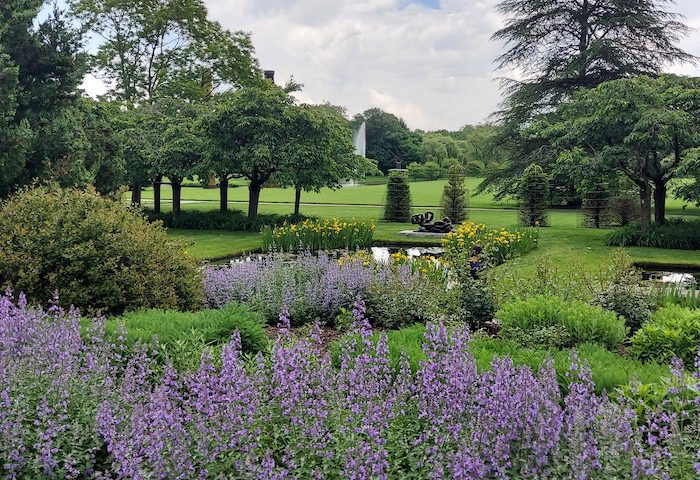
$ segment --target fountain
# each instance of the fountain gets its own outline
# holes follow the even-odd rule
[[[355,132],[353,137],[353,141],[355,148],[355,154],[366,158],[366,123],[364,120]]]

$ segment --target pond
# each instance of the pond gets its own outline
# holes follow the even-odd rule
[[[378,262],[385,263],[389,261],[391,254],[403,252],[411,258],[423,256],[432,256],[437,257],[441,256],[444,250],[441,246],[430,246],[410,247],[394,245],[394,246],[371,247],[371,253],[374,260]],[[268,253],[249,253],[216,261],[214,264],[223,265],[232,263],[256,261],[262,260],[272,255]],[[346,250],[333,250],[324,252],[332,257],[340,257],[346,253]],[[283,256],[291,260],[299,256],[299,253],[284,253]]]

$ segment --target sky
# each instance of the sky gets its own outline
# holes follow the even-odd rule
[[[403,118],[411,128],[424,130],[457,129],[464,125],[487,121],[502,100],[498,79],[514,73],[495,70],[494,60],[504,49],[503,44],[490,41],[491,34],[503,26],[504,19],[494,11],[498,0],[205,0],[211,17],[230,29],[250,31],[262,69],[275,70],[277,83],[283,83],[292,76],[305,87],[296,95],[300,101],[311,103],[329,102],[346,107],[351,115],[373,107],[381,108]],[[671,9],[684,15],[686,24],[696,30],[680,44],[688,52],[700,56],[700,0],[677,0],[677,5]],[[672,65],[666,71],[700,76],[700,67]],[[87,78],[84,86],[89,93],[99,93],[103,88],[95,78]]]

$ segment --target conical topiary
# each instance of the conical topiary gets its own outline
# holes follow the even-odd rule
[[[547,210],[549,206],[549,178],[542,168],[536,164],[531,164],[525,170],[519,185],[520,217],[520,224],[529,227],[547,225]]]
[[[468,218],[468,192],[464,186],[463,168],[459,165],[453,165],[448,170],[448,181],[443,190],[442,199],[442,215],[449,218],[455,224],[460,223]]]
[[[402,222],[406,222],[410,220],[411,199],[407,173],[403,170],[390,170],[389,177],[387,186],[386,201],[384,219],[388,221]]]

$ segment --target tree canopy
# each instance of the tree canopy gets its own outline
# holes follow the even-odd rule
[[[378,108],[372,108],[358,115],[353,119],[353,124],[359,126],[362,122],[366,122],[366,156],[377,161],[380,170],[385,173],[391,169],[405,167],[410,163],[418,160],[418,148],[422,141],[420,135],[411,131],[403,120]]]
[[[595,88],[578,90],[570,100],[562,103],[554,114],[529,129],[535,136],[552,143],[558,150],[557,166],[582,184],[600,181],[601,177],[612,178],[622,173],[639,188],[643,225],[649,224],[652,189],[654,193],[655,219],[659,224],[665,222],[665,200],[669,181],[678,175],[700,146],[700,79],[665,75],[655,79],[643,76],[607,82]]]

